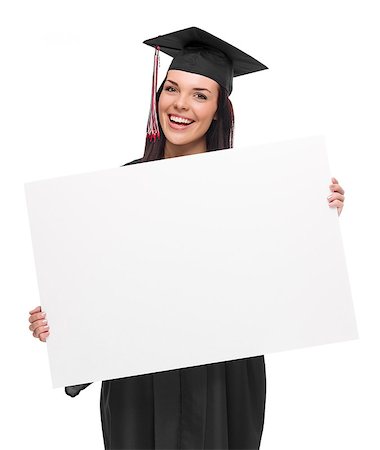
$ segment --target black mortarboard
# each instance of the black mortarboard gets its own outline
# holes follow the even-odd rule
[[[232,81],[233,77],[251,73],[260,70],[267,69],[267,67],[249,55],[226,42],[203,30],[196,27],[192,27],[143,41],[146,44],[155,47],[174,58],[169,68],[195,73],[206,76],[216,81],[227,90],[229,95],[232,91]]]
[[[157,73],[158,51],[160,50],[174,58],[168,70],[174,69],[193,73],[205,76],[214,80],[227,90],[229,96],[232,91],[233,77],[248,74],[260,70],[267,69],[267,67],[249,55],[226,42],[201,29],[194,27],[188,28],[150,39],[144,41],[144,43],[156,48],[152,95],[152,105],[150,119],[148,126],[148,137],[155,138],[158,130],[152,123],[152,118],[155,114],[155,105],[153,105],[153,95],[155,95],[157,79]]]

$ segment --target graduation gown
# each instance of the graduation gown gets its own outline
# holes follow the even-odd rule
[[[264,425],[266,389],[265,359],[263,355],[254,357],[117,379],[102,382],[100,405],[105,450],[159,449],[163,450],[176,449],[247,449],[254,450],[259,449]],[[65,387],[66,393],[73,397],[92,383]],[[124,165],[141,162],[140,158]]]

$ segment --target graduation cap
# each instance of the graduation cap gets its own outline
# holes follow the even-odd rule
[[[196,27],[191,27],[143,41],[146,44],[156,48],[155,53],[152,89],[152,101],[147,130],[147,136],[150,140],[160,138],[157,119],[156,106],[157,75],[159,54],[160,50],[174,58],[168,70],[180,70],[205,76],[214,80],[227,91],[229,96],[232,91],[232,82],[234,77],[266,69],[267,67],[249,55],[228,43],[203,30]]]

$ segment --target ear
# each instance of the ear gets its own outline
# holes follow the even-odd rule
[[[213,118],[213,120],[215,120],[216,122],[217,118],[217,114],[216,112]]]

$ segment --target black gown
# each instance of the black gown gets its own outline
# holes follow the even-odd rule
[[[105,450],[159,449],[163,450],[176,449],[237,449],[259,450],[264,425],[266,389],[265,359],[263,355],[254,357],[123,378],[102,382],[100,405],[102,426]],[[91,383],[64,388],[67,394],[74,397]],[[141,162],[140,158],[124,165]]]

